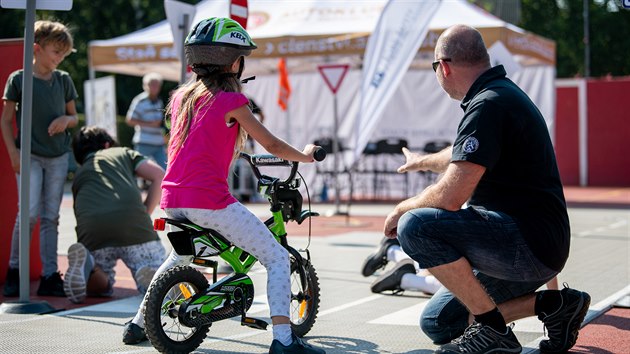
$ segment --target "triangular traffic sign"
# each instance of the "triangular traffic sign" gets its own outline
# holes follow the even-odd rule
[[[349,64],[337,64],[335,65],[319,65],[318,70],[322,76],[325,82],[330,89],[335,95],[349,68]]]

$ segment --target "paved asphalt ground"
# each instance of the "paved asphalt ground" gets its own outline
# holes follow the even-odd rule
[[[305,338],[309,342],[325,348],[328,353],[431,353],[436,347],[418,328],[418,317],[429,296],[410,291],[396,296],[370,293],[370,285],[376,276],[365,278],[360,273],[361,264],[382,238],[381,228],[385,216],[393,208],[392,204],[353,205],[350,217],[336,216],[315,218],[312,225],[313,235],[309,242],[307,225],[289,225],[290,243],[301,248],[308,246],[321,283],[321,301],[318,319],[313,329]],[[134,315],[140,300],[128,276],[121,271],[114,298],[108,301],[100,299],[87,306],[75,307],[65,299],[44,298],[56,308],[65,310],[44,315],[0,313],[0,353],[151,353],[156,351],[147,343],[135,346],[125,346],[121,341],[122,325]],[[584,333],[601,333],[611,326],[595,327],[597,321],[605,318],[602,314],[609,310],[611,305],[630,294],[629,254],[630,250],[630,194],[626,188],[621,198],[628,203],[606,203],[600,198],[584,197],[576,203],[570,209],[572,244],[570,259],[559,277],[560,282],[588,292],[593,299],[585,322],[594,322],[583,329]],[[267,353],[272,337],[271,330],[263,331],[241,327],[238,320],[225,320],[214,324],[204,342],[196,352],[201,353]],[[630,310],[621,308],[609,313],[617,320],[613,326],[617,331],[616,337],[601,341],[582,342],[583,333],[573,353],[630,353],[627,337],[630,332]],[[524,348],[523,353],[535,353],[538,343],[544,336],[542,323],[533,318],[517,321],[514,330]],[[71,196],[65,196],[60,227],[59,253],[63,259],[69,245],[75,241]],[[268,319],[265,289],[266,272],[258,265],[252,273],[257,293],[249,316]],[[266,215],[266,205],[252,203],[251,208],[261,217]],[[332,205],[317,205],[312,208],[322,213],[335,211]],[[161,217],[160,210],[152,216]],[[601,192],[611,196],[610,191]]]

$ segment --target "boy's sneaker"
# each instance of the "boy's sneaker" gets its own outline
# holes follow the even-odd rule
[[[315,347],[305,342],[293,334],[292,335],[293,342],[287,346],[282,345],[279,341],[274,339],[269,350],[269,354],[325,354],[325,351],[323,349]]]
[[[441,346],[433,353],[444,354],[454,354],[463,353],[470,354],[493,353],[520,353],[522,348],[515,335],[513,334],[511,326],[506,327],[506,333],[500,333],[491,327],[483,325],[475,322],[466,329],[463,335],[455,339],[449,343]]]
[[[40,277],[40,282],[39,287],[37,291],[37,296],[47,296],[64,297],[64,283],[59,272],[57,272],[45,277]]]
[[[389,247],[395,245],[399,245],[398,239],[392,239],[385,237],[381,241],[378,249],[367,257],[362,266],[362,275],[366,277],[371,275],[379,269],[384,267],[388,264],[387,255],[387,251]]]
[[[153,277],[157,269],[147,266],[143,266],[136,271],[134,278],[136,282],[137,288],[140,293],[145,294],[149,287],[151,283]]]
[[[6,297],[15,297],[19,296],[19,268],[12,269],[14,268],[8,268],[6,278],[6,280],[3,291],[3,295]]]
[[[541,341],[539,346],[542,353],[563,353],[569,350],[576,342],[579,330],[590,305],[590,297],[587,293],[565,287],[565,288],[560,291],[561,299],[561,305],[559,309],[553,313],[548,315],[544,313],[539,314],[538,318],[543,322],[548,334],[548,340]]]
[[[87,283],[94,266],[94,261],[93,257],[85,247],[80,243],[75,243],[70,246],[68,250],[68,259],[69,267],[65,275],[65,279],[63,285],[63,290],[67,298],[74,303],[81,303],[85,300],[87,292]]]
[[[372,293],[380,293],[387,290],[391,290],[395,292],[402,290],[400,286],[402,278],[405,274],[416,274],[416,269],[413,260],[409,259],[405,259],[397,263],[395,267],[381,275],[372,283],[371,288]]]
[[[123,343],[128,344],[126,345],[138,344],[147,340],[148,339],[143,328],[135,324],[130,321],[126,322],[124,327],[123,338]]]

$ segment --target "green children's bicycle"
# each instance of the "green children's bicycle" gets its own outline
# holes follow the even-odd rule
[[[245,315],[254,301],[254,284],[247,274],[257,261],[255,257],[234,245],[215,230],[201,227],[186,220],[161,218],[154,221],[155,230],[164,231],[167,223],[172,226],[167,235],[175,251],[180,255],[193,255],[193,265],[213,268],[212,283],[199,271],[191,266],[177,266],[165,272],[154,281],[147,292],[144,313],[146,334],[153,346],[160,352],[192,352],[202,343],[213,323],[240,315],[242,325],[257,329],[266,329],[268,322]],[[290,259],[291,293],[290,318],[293,332],[300,337],[308,333],[316,321],[319,305],[319,279],[311,261],[308,249],[299,252],[288,244],[285,222],[295,221],[299,224],[317,213],[302,209],[302,196],[298,190],[302,179],[296,178],[299,164],[270,155],[250,155],[242,152],[239,156],[249,163],[258,182],[258,190],[270,203],[271,217],[264,222],[280,244],[288,250]],[[289,175],[285,180],[261,174],[259,166],[286,166],[291,168]],[[217,256],[232,266],[233,272],[217,281]],[[324,149],[319,149],[314,156],[320,162],[325,156]]]

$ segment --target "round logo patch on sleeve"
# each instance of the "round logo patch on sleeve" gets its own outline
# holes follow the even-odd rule
[[[471,136],[466,139],[463,144],[463,151],[466,153],[471,153],[475,152],[478,148],[479,146],[479,142],[476,138]]]

